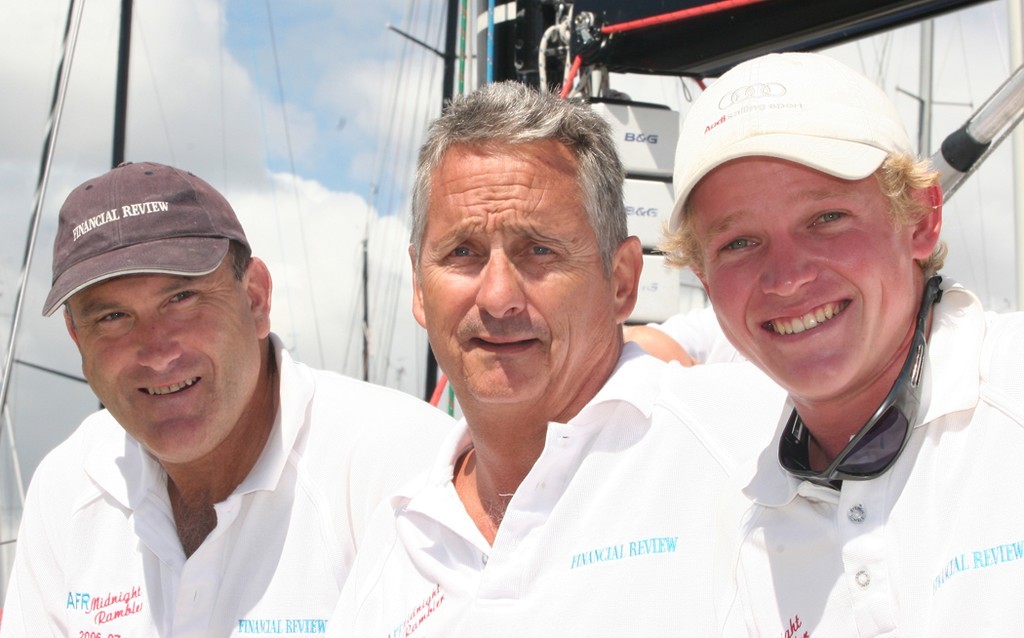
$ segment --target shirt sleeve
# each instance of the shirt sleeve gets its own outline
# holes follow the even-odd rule
[[[694,359],[703,364],[746,361],[745,357],[731,344],[723,331],[711,306],[706,306],[673,316],[662,323],[653,323],[648,325],[667,334],[680,344]]]

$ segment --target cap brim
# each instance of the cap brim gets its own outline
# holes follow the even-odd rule
[[[700,180],[716,168],[729,161],[746,157],[762,156],[787,160],[841,179],[853,181],[869,177],[885,160],[889,152],[871,145],[853,141],[787,134],[763,134],[745,139],[721,149],[713,156],[701,160],[699,169],[690,174],[684,184],[676,185],[676,198],[669,224],[670,231],[675,231],[680,225],[682,212],[687,199]]]
[[[78,263],[66,269],[54,282],[44,304],[43,316],[49,316],[75,294],[88,287],[116,277],[139,274],[160,274],[190,276],[204,275],[216,270],[228,252],[230,240],[222,237],[176,237],[141,243],[104,253]]]

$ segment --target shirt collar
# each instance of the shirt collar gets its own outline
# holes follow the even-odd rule
[[[591,414],[603,404],[621,401],[630,404],[649,419],[661,391],[661,377],[668,364],[648,354],[639,346],[633,342],[626,342],[619,359],[610,376],[596,394],[568,423],[590,420]]]
[[[301,432],[306,428],[316,385],[312,370],[304,365],[293,361],[277,334],[271,334],[270,338],[277,361],[280,379],[279,406],[271,433],[258,460],[248,475],[234,491],[235,495],[264,490],[274,490],[278,484]]]
[[[594,421],[600,406],[619,401],[632,405],[646,417],[650,417],[659,394],[661,384],[657,381],[667,364],[649,355],[633,342],[627,342],[624,347],[619,359],[609,378],[598,392],[567,425],[572,426],[580,423]],[[440,446],[424,482],[431,486],[443,486],[452,481],[455,463],[472,445],[472,435],[464,417],[448,434]],[[424,483],[422,476],[403,486],[392,499],[392,505],[397,509],[410,501]]]
[[[985,312],[977,297],[952,279],[944,277],[942,283],[943,295],[933,314],[927,360],[929,382],[924,390],[918,425],[929,423],[942,416],[954,412],[971,409],[977,405],[980,395],[980,368],[981,352],[986,329]]]

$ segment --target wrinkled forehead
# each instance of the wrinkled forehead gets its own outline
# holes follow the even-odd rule
[[[427,211],[427,236],[454,229],[488,231],[526,229],[551,223],[565,223],[571,217],[584,212],[582,190],[576,177],[575,160],[563,146],[553,143],[531,143],[510,146],[497,149],[461,146],[452,149],[434,175]]]

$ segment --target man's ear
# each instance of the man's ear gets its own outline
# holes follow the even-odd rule
[[[414,246],[410,245],[408,249],[412,271],[413,297],[413,314],[418,323],[424,328],[426,327],[422,293],[418,275],[417,261],[417,257],[415,253]]]
[[[641,242],[636,236],[630,236],[619,245],[613,257],[611,282],[613,287],[613,293],[615,316],[618,323],[624,324],[634,310],[638,295],[639,281],[643,266]]]
[[[915,260],[925,260],[929,258],[938,242],[942,225],[942,198],[941,187],[937,184],[926,188],[914,190],[912,195],[927,212],[916,222],[912,224],[911,250]]]
[[[78,341],[77,333],[73,318],[67,306],[65,304],[63,311],[64,318],[67,331],[76,346],[80,349],[79,339]]]
[[[270,331],[270,318],[272,287],[272,280],[269,270],[264,262],[258,258],[252,257],[248,265],[243,280],[251,311],[257,327],[257,333],[261,339],[267,337]]]

